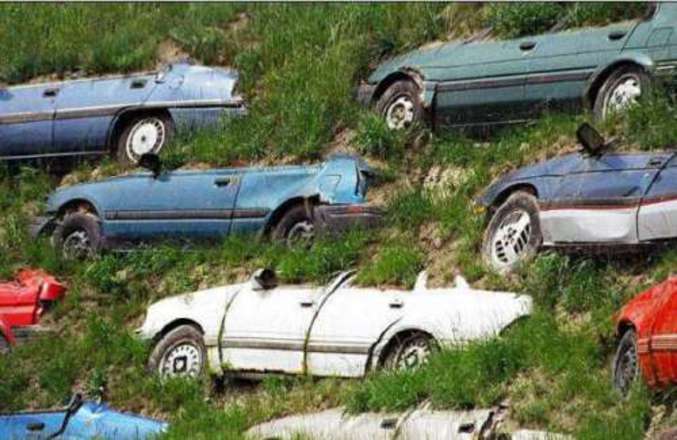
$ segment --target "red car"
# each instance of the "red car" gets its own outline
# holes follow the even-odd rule
[[[613,366],[613,379],[615,385],[622,393],[626,394],[632,382],[638,377],[640,371],[646,383],[653,388],[664,388],[677,383],[677,277],[672,277],[638,295],[622,308],[617,319],[617,333],[619,337],[619,343]]]
[[[0,283],[0,353],[7,352],[11,346],[16,344],[17,339],[22,339],[39,328],[37,324],[41,316],[49,307],[52,303],[63,297],[66,289],[64,285],[48,274],[40,270],[26,269],[19,272],[14,281]]]

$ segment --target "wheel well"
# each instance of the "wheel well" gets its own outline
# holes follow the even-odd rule
[[[197,330],[204,336],[204,331],[200,325],[196,322],[192,320],[186,318],[182,318],[174,321],[168,324],[159,332],[155,336],[152,341],[156,342],[168,333],[178,327],[184,325],[188,325],[193,327]]]
[[[306,201],[312,205],[316,205],[319,201],[319,197],[316,195],[309,197],[295,197],[290,199],[286,201],[275,210],[271,215],[267,223],[264,231],[264,235],[268,235],[277,225],[286,213],[291,209],[299,205],[306,203]]]
[[[376,102],[391,85],[398,81],[407,80],[415,82],[411,75],[399,71],[392,73],[383,79],[381,81],[378,85],[372,96],[372,103]]]
[[[598,74],[589,88],[585,97],[587,107],[591,109],[594,107],[595,100],[599,91],[604,83],[611,74],[618,69],[626,66],[637,67],[643,70],[645,70],[644,66],[636,62],[625,60],[623,61],[619,61],[606,67],[603,71]]]
[[[91,213],[98,216],[96,209],[93,204],[89,201],[85,199],[75,199],[69,201],[60,207],[57,213],[57,218],[63,218],[67,213],[78,212],[86,212]]]
[[[112,129],[109,134],[107,144],[109,149],[114,152],[117,146],[116,143],[122,132],[133,119],[142,116],[149,116],[153,115],[162,116],[172,119],[168,110],[163,108],[159,108],[157,109],[140,109],[124,110],[117,116]]]
[[[377,365],[378,368],[382,367],[387,358],[400,342],[409,338],[416,335],[424,335],[434,340],[433,335],[428,332],[418,329],[407,329],[398,332],[392,336],[383,349],[379,355]]]
[[[617,327],[617,335],[618,339],[622,338],[625,333],[630,330],[635,330],[635,328],[634,324],[630,321],[625,320],[621,322],[620,322]]]

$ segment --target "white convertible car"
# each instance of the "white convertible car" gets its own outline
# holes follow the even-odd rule
[[[307,374],[322,376],[361,377],[373,368],[412,368],[424,362],[436,346],[454,345],[495,336],[516,320],[531,313],[532,298],[507,292],[493,292],[473,289],[459,276],[453,288],[428,289],[426,272],[421,273],[412,291],[353,287],[353,272],[343,272],[324,287],[300,286],[277,287],[275,272],[264,269],[257,271],[248,282],[163,299],[149,307],[144,324],[138,331],[143,339],[153,340],[154,347],[148,361],[150,369],[166,376],[188,375],[197,377],[208,366],[212,373],[254,378],[270,373]]]

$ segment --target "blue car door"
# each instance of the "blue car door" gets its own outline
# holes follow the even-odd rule
[[[20,86],[5,88],[0,88],[0,157],[4,158],[51,154],[53,145],[52,131],[55,106],[55,100],[59,90],[59,84],[42,84],[31,86]]]
[[[673,156],[658,175],[642,200],[638,216],[638,230],[639,240],[646,241],[673,238],[677,236],[677,157]]]
[[[110,127],[117,113],[123,108],[142,104],[150,94],[156,85],[153,74],[70,81],[63,84],[56,99],[56,109],[54,127],[54,138],[55,150],[64,153],[100,152],[106,149],[106,142]]]
[[[545,244],[568,243],[636,243],[638,239],[637,234],[637,215],[640,202],[668,156],[653,154],[625,154],[609,153],[597,157],[581,156],[578,166],[559,178],[550,200],[545,202],[540,215]]]
[[[196,239],[222,236],[229,233],[233,209],[239,188],[240,175],[235,170],[212,170],[208,171],[181,171],[166,173],[154,178],[146,173],[121,179],[115,183],[116,201],[105,209],[104,235],[113,239],[129,240],[141,240],[165,237]]]

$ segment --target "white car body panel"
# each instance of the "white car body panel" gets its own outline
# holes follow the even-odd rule
[[[376,365],[382,350],[394,336],[403,331],[419,331],[429,333],[440,345],[458,345],[495,336],[513,322],[531,312],[532,302],[530,297],[507,292],[493,292],[472,289],[461,277],[454,288],[427,289],[423,272],[412,291],[352,287],[344,272],[325,288],[312,288],[305,286],[291,286],[262,289],[254,282],[216,288],[165,299],[150,306],[144,323],[139,332],[144,339],[156,339],[176,323],[193,322],[202,329],[211,371],[222,372],[224,368],[234,375],[257,373],[309,374],[323,376],[360,377]]]
[[[539,215],[543,237],[543,245],[552,246],[559,243],[574,243],[578,242],[593,243],[621,243],[632,244],[637,243],[637,207],[632,207],[609,209],[564,209],[542,210]]]

